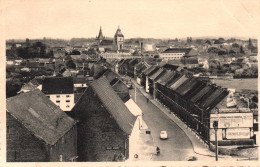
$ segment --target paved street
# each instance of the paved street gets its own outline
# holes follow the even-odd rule
[[[177,124],[176,124],[164,114],[155,106],[150,102],[147,103],[147,99],[141,93],[137,88],[137,96],[136,94],[137,102],[138,106],[141,108],[144,114],[143,118],[146,123],[151,131],[153,138],[155,146],[159,146],[161,150],[161,154],[159,156],[155,156],[154,155],[153,160],[162,161],[184,161],[188,159],[189,157],[194,156],[193,146],[192,145],[190,140],[183,131],[179,128]],[[161,130],[166,130],[168,133],[168,139],[166,140],[160,140],[159,135]],[[134,100],[135,96],[135,90],[134,89],[130,90],[130,95],[131,95]]]

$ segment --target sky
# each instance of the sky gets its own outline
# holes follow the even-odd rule
[[[119,25],[125,38],[143,37],[146,38],[178,38],[190,36],[193,37],[209,36],[224,37],[258,37],[260,28],[260,0],[0,0],[0,15],[3,20],[4,34],[6,39],[43,38],[43,37],[68,39],[73,38],[84,38],[95,37],[98,35],[99,27],[102,26],[103,34],[108,37],[113,37]]]

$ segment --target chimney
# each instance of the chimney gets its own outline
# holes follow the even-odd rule
[[[141,56],[143,53],[143,42],[141,42],[141,47],[140,45],[141,52]]]

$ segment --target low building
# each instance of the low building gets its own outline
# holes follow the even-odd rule
[[[139,131],[139,125],[137,119],[127,108],[123,102],[118,96],[112,88],[109,83],[105,76],[93,81],[84,93],[79,101],[73,109],[71,113],[73,117],[79,120],[78,133],[78,145],[79,161],[121,161],[129,158],[131,152],[130,149],[137,142],[135,138]]]
[[[73,79],[70,77],[48,77],[44,79],[42,85],[42,91],[52,102],[58,106],[64,111],[71,111],[75,104],[74,103],[74,92]]]
[[[253,131],[253,114],[247,106],[239,98],[234,96],[227,90],[205,81],[193,77],[188,73],[178,72],[172,73],[172,79],[166,79],[166,82],[163,82],[159,79],[155,87],[155,98],[169,108],[173,112],[202,138],[205,142],[215,144],[213,122],[218,120],[218,141],[220,146],[229,145],[252,145],[254,140],[253,139],[254,134]]]
[[[169,48],[159,54],[159,58],[164,59],[180,59],[185,56],[195,56],[197,55],[193,49],[191,48]]]
[[[6,108],[7,112],[6,117],[6,144],[7,162],[34,162],[75,161],[77,157],[77,134],[76,121],[65,114],[60,108],[55,105],[39,90],[35,88],[35,90],[6,99]]]

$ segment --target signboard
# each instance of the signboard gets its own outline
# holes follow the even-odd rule
[[[250,128],[253,127],[253,113],[230,113],[224,114],[220,113],[222,114],[211,114],[210,117],[210,128],[214,128],[213,126],[213,122],[216,121],[218,121],[218,128],[236,128],[241,127],[245,128],[246,127]]]
[[[248,138],[246,139],[250,138],[250,128],[236,128],[234,129],[226,129],[226,138],[229,139],[241,139]]]

